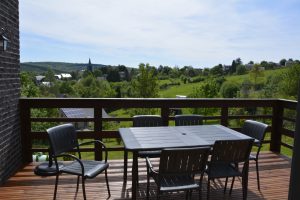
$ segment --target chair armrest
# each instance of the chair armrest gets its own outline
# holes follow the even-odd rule
[[[107,162],[108,154],[107,149],[105,144],[99,140],[94,140],[85,142],[79,144],[78,147],[81,146],[82,146],[94,143],[95,144],[100,144],[103,148],[105,152],[105,162]]]
[[[66,154],[62,154],[55,156],[55,161],[56,159],[56,158],[61,157],[70,157],[77,161],[80,165],[82,170],[82,175],[84,175],[84,166],[81,160],[75,156],[70,154],[64,153]],[[59,171],[58,167],[57,162],[55,162],[56,164],[56,169]]]
[[[154,169],[150,160],[147,156],[146,158],[147,170],[147,172],[154,174],[158,174],[158,172],[154,170]]]

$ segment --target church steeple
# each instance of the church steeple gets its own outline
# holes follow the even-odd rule
[[[93,70],[92,64],[91,63],[91,59],[89,57],[89,62],[87,68],[88,71],[92,72]]]

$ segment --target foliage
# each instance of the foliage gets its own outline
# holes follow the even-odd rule
[[[93,75],[88,75],[88,76],[82,79],[76,83],[74,87],[80,96],[80,97],[87,98],[111,97],[115,96],[115,91],[111,88],[109,83],[107,81],[101,80],[96,79]]]
[[[155,71],[153,68],[152,69],[148,63],[146,65],[142,63],[139,66],[139,73],[136,78],[132,81],[132,85],[134,90],[135,97],[150,98],[154,97],[158,97],[158,86],[157,77],[154,73]]]
[[[258,78],[261,77],[265,76],[264,75],[263,71],[260,66],[261,65],[255,64],[254,64],[250,72],[250,76],[254,79],[254,86],[256,86]]]
[[[289,67],[287,71],[283,74],[283,78],[281,90],[284,95],[289,96],[295,99],[297,99],[297,95],[299,83],[300,77],[300,64],[293,64],[293,65]]]
[[[36,97],[40,96],[40,91],[38,87],[35,84],[33,80],[34,79],[33,74],[26,72],[21,72],[20,76],[21,84],[21,96],[24,97]]]
[[[237,75],[242,75],[246,73],[246,71],[247,71],[245,66],[243,65],[239,65],[238,67],[237,65],[236,72]]]
[[[238,97],[239,87],[239,85],[233,82],[227,81],[223,83],[220,89],[220,93],[222,97],[227,98],[234,98]]]

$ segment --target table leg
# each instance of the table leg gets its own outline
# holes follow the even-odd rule
[[[127,179],[127,174],[128,160],[128,152],[125,148],[124,153],[124,169],[123,178],[125,182]]]
[[[135,200],[137,196],[137,179],[138,173],[137,169],[138,165],[138,152],[133,152],[133,157],[132,172],[132,199],[134,199]]]

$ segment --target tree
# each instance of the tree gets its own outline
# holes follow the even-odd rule
[[[214,67],[210,69],[210,74],[214,76],[222,76],[223,74],[223,67],[220,63],[219,65],[215,66]]]
[[[107,81],[112,82],[119,82],[120,80],[120,75],[118,69],[113,69],[113,68],[109,70],[106,79],[107,77]]]
[[[238,96],[239,86],[239,85],[233,82],[227,81],[223,83],[220,89],[220,93],[222,97],[227,98],[236,98]]]
[[[287,60],[285,59],[281,59],[279,62],[279,63],[281,66],[285,66],[285,64]]]
[[[50,68],[48,68],[47,72],[45,74],[45,81],[51,82],[55,82],[55,80],[56,80],[54,75],[55,75],[52,69]]]
[[[238,65],[236,69],[236,74],[238,75],[242,75],[246,73],[246,67],[243,65]]]
[[[21,96],[24,97],[38,97],[40,94],[39,88],[36,86],[33,80],[33,76],[30,73],[26,72],[21,72],[20,76],[21,82]]]
[[[281,85],[281,89],[282,93],[288,96],[288,97],[292,97],[296,99],[297,99],[298,86],[300,79],[300,64],[292,64],[283,75],[283,80]]]
[[[261,68],[260,69],[260,65],[256,64],[254,64],[251,71],[250,70],[250,75],[254,80],[254,86],[258,85],[257,84],[257,81],[259,77],[263,77],[264,75],[264,74]]]
[[[143,63],[142,62],[139,66],[139,73],[137,76],[135,80],[133,80],[132,85],[134,89],[135,95],[137,97],[147,98],[158,97],[158,90],[159,86],[157,81],[157,77],[153,68],[147,63],[146,65]]]

